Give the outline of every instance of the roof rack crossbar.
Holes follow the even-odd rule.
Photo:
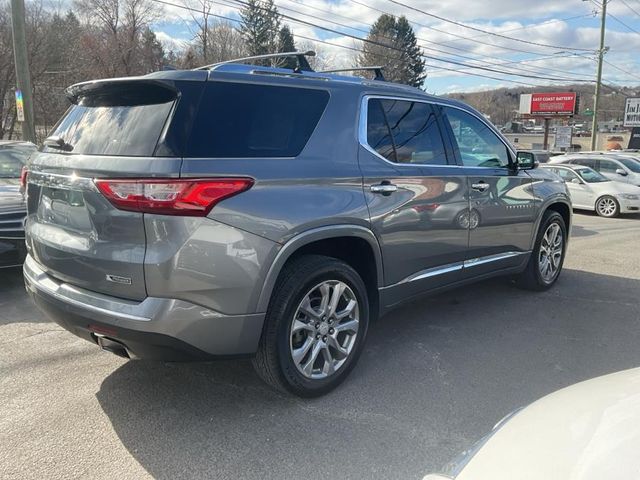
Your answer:
[[[338,73],[343,72],[366,71],[374,71],[375,75],[374,80],[385,81],[385,79],[382,70],[383,72],[384,66],[364,66],[360,67],[356,67],[336,69],[324,70],[317,73]]]
[[[311,55],[311,57],[316,55],[315,51],[309,50],[308,51],[300,52],[296,51],[275,53],[244,57],[220,62],[195,68],[192,70],[208,70],[221,65],[238,63],[242,63],[250,61],[266,59],[296,57],[299,65],[293,70],[296,72],[306,71],[313,72],[313,71],[306,57]]]

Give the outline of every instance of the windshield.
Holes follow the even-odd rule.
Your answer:
[[[0,178],[19,178],[21,173],[22,168],[31,154],[36,150],[35,147],[18,145],[20,146],[10,146],[0,147]]]
[[[636,173],[640,173],[640,161],[632,159],[624,158],[620,158],[619,161],[621,163],[627,168],[633,172]]]
[[[601,174],[590,168],[582,168],[580,169],[576,169],[576,171],[583,180],[588,183],[598,183],[611,181]]]

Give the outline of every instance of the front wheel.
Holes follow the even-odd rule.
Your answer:
[[[600,198],[596,201],[596,211],[599,216],[610,218],[618,216],[620,210],[619,205],[615,198],[607,195]]]
[[[527,289],[540,291],[548,289],[557,281],[562,269],[566,252],[567,232],[563,217],[555,211],[548,211],[544,213],[536,239],[535,245],[526,268],[516,280],[518,285]]]
[[[344,380],[354,366],[361,352],[368,327],[369,311],[366,287],[357,272],[346,263],[334,258],[316,255],[305,255],[295,260],[285,267],[272,298],[265,320],[265,325],[257,354],[253,361],[253,365],[260,377],[273,387],[304,397],[315,397],[329,392]]]

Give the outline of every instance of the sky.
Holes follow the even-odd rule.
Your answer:
[[[422,0],[275,0],[281,14],[291,17],[283,20],[291,29],[298,43],[310,44],[335,66],[353,66],[354,59],[370,26],[381,13],[406,16],[413,27],[427,64],[427,77],[424,88],[431,93],[440,94],[486,90],[500,87],[531,86],[595,81],[596,60],[600,31],[601,0],[450,0],[444,1]],[[640,87],[640,0],[608,0],[605,44],[608,48],[603,69],[603,82],[614,87],[625,86]],[[152,28],[167,49],[180,49],[194,36],[194,25],[189,11],[165,4],[161,20]],[[214,0],[212,13],[238,20],[238,4],[230,0]],[[179,5],[197,5],[199,0],[166,0]]]

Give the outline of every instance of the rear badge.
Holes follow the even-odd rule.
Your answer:
[[[115,283],[126,285],[130,285],[133,283],[132,282],[131,278],[114,275],[107,274],[106,276],[106,280]]]

